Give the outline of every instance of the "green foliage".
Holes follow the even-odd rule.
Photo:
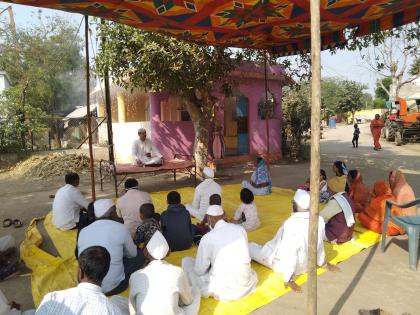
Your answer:
[[[59,114],[66,114],[78,105],[83,104],[85,97],[85,85],[80,83],[84,81],[84,59],[81,54],[82,42],[77,33],[78,29],[76,25],[60,17],[49,17],[42,20],[40,16],[35,23],[25,28],[18,28],[15,32],[6,22],[0,23],[0,69],[7,72],[11,80],[12,88],[3,95],[1,101],[1,111],[0,116],[3,122],[0,126],[0,133],[10,140],[13,145],[2,143],[4,151],[15,146],[17,142],[13,140],[13,135],[18,138],[18,143],[23,146],[22,140],[29,129],[35,131],[46,126],[44,119],[46,115]]]
[[[417,58],[413,63],[411,66],[409,71],[410,75],[415,76],[416,76],[420,75],[420,58]]]
[[[375,109],[379,109],[384,108],[386,107],[385,103],[386,101],[385,99],[377,98],[373,101],[373,105],[372,108]]]
[[[354,81],[348,80],[343,80],[340,85],[340,87],[337,92],[338,96],[338,100],[336,109],[337,113],[342,113],[344,114],[350,112],[354,115],[355,112],[365,107],[364,99],[365,99],[364,91],[368,87],[365,85]]]
[[[386,89],[388,91],[390,90],[390,86],[392,83],[392,78],[390,77],[385,77],[387,78],[383,78],[379,83],[379,80],[376,84],[375,95],[375,97],[380,99],[389,100],[389,96],[388,94],[381,85],[382,82],[382,84]]]
[[[353,113],[367,106],[372,98],[370,94],[363,92],[368,87],[363,84],[353,81],[336,78],[326,78],[321,82],[322,98],[322,105],[324,110],[329,116],[333,114],[344,114],[349,112]]]
[[[302,83],[285,90],[284,92],[282,104],[284,124],[283,125],[283,133],[290,147],[290,154],[293,159],[297,159],[300,155],[300,153],[305,134],[309,131],[311,118],[310,95],[309,83]]]
[[[105,44],[101,48],[96,60],[98,70],[102,73],[108,68],[114,82],[125,88],[141,87],[153,91],[165,91],[194,100],[196,91],[211,91],[215,81],[226,83],[226,74],[233,70],[238,64],[233,57],[233,52],[227,49],[202,46],[181,41],[171,37],[155,32],[148,32],[116,23],[103,23],[99,26],[98,35],[107,39]]]

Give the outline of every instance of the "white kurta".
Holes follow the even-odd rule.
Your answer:
[[[81,193],[79,189],[70,184],[66,184],[57,191],[54,198],[52,210],[52,222],[54,226],[61,230],[69,230],[75,227],[77,222],[79,221],[79,213],[81,208],[87,209],[89,203],[85,197]]]
[[[308,249],[308,238],[309,212],[295,212],[289,217],[279,229],[274,238],[263,246],[253,243],[249,244],[250,254],[253,260],[270,268],[274,271],[282,273],[284,281],[287,282],[291,280],[293,276],[305,273],[307,271]],[[317,257],[318,266],[325,265],[325,254],[323,242],[323,238],[325,227],[324,221],[320,216],[318,219],[318,239],[317,243],[318,259]]]
[[[166,315],[194,315],[198,313],[200,305],[200,293],[198,289],[192,287],[186,275],[183,270],[162,260],[153,260],[148,266],[132,274],[130,278],[130,293],[129,300],[125,299],[131,315],[153,315],[157,314]]]
[[[202,297],[212,296],[218,300],[236,300],[246,296],[254,291],[258,282],[257,276],[255,272],[251,267],[251,260],[248,248],[247,233],[243,227],[220,220],[211,231],[204,235],[200,242],[197,253],[196,259],[189,257],[184,258],[182,262],[183,269],[186,271],[192,283],[200,288]]]
[[[221,197],[222,191],[221,186],[217,183],[211,178],[207,178],[195,188],[195,192],[194,197],[192,204],[186,205],[186,209],[190,212],[191,216],[195,217],[200,220],[203,220],[205,214],[209,206],[209,200],[210,196],[214,194],[219,194]]]
[[[103,315],[120,315],[122,314],[119,308],[108,300],[106,296],[102,292],[101,287],[94,284],[83,282],[85,283],[79,283],[77,287],[65,290],[52,292],[48,293],[43,299],[36,312],[37,315],[75,315],[73,314],[84,315],[100,314]]]
[[[132,145],[132,156],[134,164],[142,164],[146,165],[155,164],[162,164],[162,156],[158,149],[153,145],[150,139],[146,139],[142,142],[140,139],[136,139]],[[151,157],[147,157],[147,153],[151,153]]]

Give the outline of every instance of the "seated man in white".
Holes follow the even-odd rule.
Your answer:
[[[220,185],[214,181],[214,170],[208,167],[204,167],[203,172],[204,181],[197,186],[195,190],[194,198],[192,204],[187,204],[186,208],[190,213],[190,215],[202,221],[207,210],[209,206],[209,200],[211,195],[216,194],[221,195],[222,190]]]
[[[300,292],[301,288],[293,281],[296,276],[307,272],[308,248],[308,236],[310,196],[307,191],[298,189],[295,194],[293,199],[292,214],[282,225],[273,239],[262,246],[255,243],[249,243],[250,254],[253,260],[271,269],[276,272],[282,273],[286,288],[290,287],[293,291]],[[320,216],[318,219],[318,230],[317,249],[318,255],[317,262],[318,266],[322,266],[326,265],[326,259],[323,242],[323,238],[325,227],[324,221]],[[327,264],[329,270],[336,270],[336,267]]]
[[[120,309],[115,305],[109,301],[102,291],[101,284],[110,267],[111,259],[109,252],[104,247],[98,246],[92,246],[83,250],[79,256],[78,284],[76,288],[71,288],[66,290],[51,292],[45,295],[36,312],[37,315],[90,315],[94,314],[109,315],[122,315]]]
[[[257,276],[255,272],[251,267],[251,258],[249,254],[247,234],[243,227],[235,224],[225,222],[223,219],[224,213],[223,209],[218,205],[213,205],[208,208],[207,213],[208,223],[212,230],[203,236],[199,245],[196,258],[188,257],[184,258],[182,262],[182,267],[189,277],[192,284],[200,289],[202,297],[206,297],[213,296],[215,299],[225,301],[241,299],[254,291],[258,282]]]
[[[124,298],[115,296],[110,299],[118,304],[122,311],[126,308],[125,313],[148,315],[162,314],[171,315],[195,315],[199,312],[201,296],[197,287],[192,287],[187,276],[181,268],[168,263],[163,259],[169,254],[169,246],[166,240],[160,231],[156,231],[146,246],[144,252],[145,256],[150,262],[146,268],[137,271],[131,275],[129,287],[130,296],[128,301]]]
[[[64,231],[76,228],[79,221],[80,209],[87,209],[89,202],[82,194],[78,188],[80,180],[79,175],[73,172],[65,174],[65,186],[61,187],[56,193],[54,199],[52,209],[52,224],[59,229]]]
[[[153,145],[150,139],[147,139],[147,134],[145,128],[139,128],[138,133],[139,139],[135,140],[132,145],[132,152],[133,164],[138,165],[158,165],[162,164],[162,156],[158,149]]]
[[[128,287],[129,278],[133,272],[141,268],[144,263],[144,257],[142,251],[135,246],[128,229],[124,224],[114,221],[119,219],[116,214],[115,207],[110,199],[100,199],[94,202],[94,212],[96,221],[81,230],[77,241],[78,253],[80,253],[85,249],[92,246],[101,246],[107,249],[111,257],[111,264],[108,272],[102,282],[102,290],[107,295],[119,294]]]

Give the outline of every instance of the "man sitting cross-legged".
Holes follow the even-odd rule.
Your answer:
[[[204,217],[209,206],[209,201],[210,197],[214,194],[222,195],[221,192],[222,190],[220,185],[214,181],[214,170],[206,166],[203,170],[204,181],[196,187],[192,204],[187,204],[186,209],[190,212],[191,216],[196,218],[200,221],[202,221]]]
[[[141,268],[144,263],[144,257],[142,251],[135,246],[128,229],[124,224],[114,221],[119,219],[116,214],[115,207],[110,199],[102,199],[95,202],[94,209],[96,221],[91,224],[80,231],[77,244],[79,254],[85,249],[92,246],[101,246],[107,249],[111,257],[111,265],[102,283],[102,289],[108,295],[112,295],[117,294],[123,291],[127,288],[130,275],[135,271]]]
[[[162,314],[171,315],[193,315],[197,314],[199,309],[201,296],[198,288],[192,287],[186,275],[182,269],[169,263],[164,260],[170,251],[169,246],[166,240],[160,232],[156,231],[144,249],[144,255],[150,262],[147,267],[133,273],[130,279],[130,292],[129,301],[125,298],[117,296],[112,297],[112,301],[118,304],[123,311],[126,307],[126,313],[148,315]]]
[[[251,259],[249,255],[247,233],[243,227],[235,224],[228,223],[223,220],[224,212],[220,206],[213,205],[208,208],[207,213],[208,223],[212,230],[203,236],[199,245],[196,258],[187,257],[183,259],[182,264],[183,268],[187,273],[190,278],[191,282],[199,288],[203,297],[213,296],[217,300],[236,300],[246,296],[255,290],[258,280],[256,273],[251,267]]]
[[[298,189],[293,197],[293,213],[284,223],[279,229],[274,238],[263,246],[253,243],[249,244],[250,254],[253,260],[273,270],[273,271],[282,273],[286,286],[297,292],[301,292],[301,288],[294,281],[294,277],[307,271],[308,249],[308,237],[309,215],[310,197],[307,191]],[[323,242],[323,238],[325,226],[323,219],[319,216],[318,221],[318,234],[317,249],[318,255],[317,262],[318,266],[324,266],[326,262]],[[337,270],[337,267],[327,264],[327,268],[332,271]]]
[[[79,263],[78,278],[79,283],[77,287],[61,291],[50,292],[44,297],[36,312],[37,315],[90,315],[94,314],[109,315],[118,315],[122,314],[119,308],[108,300],[106,296],[102,293],[101,284],[110,267],[111,259],[109,252],[104,247],[98,246],[92,246],[83,250],[79,256],[78,263]]]
[[[77,227],[79,220],[80,209],[87,209],[89,203],[78,188],[80,180],[78,173],[70,172],[65,175],[65,185],[56,192],[52,208],[52,222],[55,227],[63,231],[73,229]]]
[[[193,243],[193,234],[192,230],[191,217],[189,213],[181,202],[181,195],[176,191],[172,191],[168,193],[167,197],[168,209],[161,214],[160,222],[163,234],[169,244],[171,251],[179,251],[189,249]]]

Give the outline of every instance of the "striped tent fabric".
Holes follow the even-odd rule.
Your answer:
[[[5,2],[55,9],[99,17],[146,30],[160,31],[184,40],[200,44],[259,49],[265,49],[280,56],[309,51],[310,45],[310,17],[309,0],[103,0],[9,0]],[[357,26],[357,35],[360,36],[418,21],[420,17],[420,0],[321,0],[321,33],[323,50],[344,42],[344,29]]]

